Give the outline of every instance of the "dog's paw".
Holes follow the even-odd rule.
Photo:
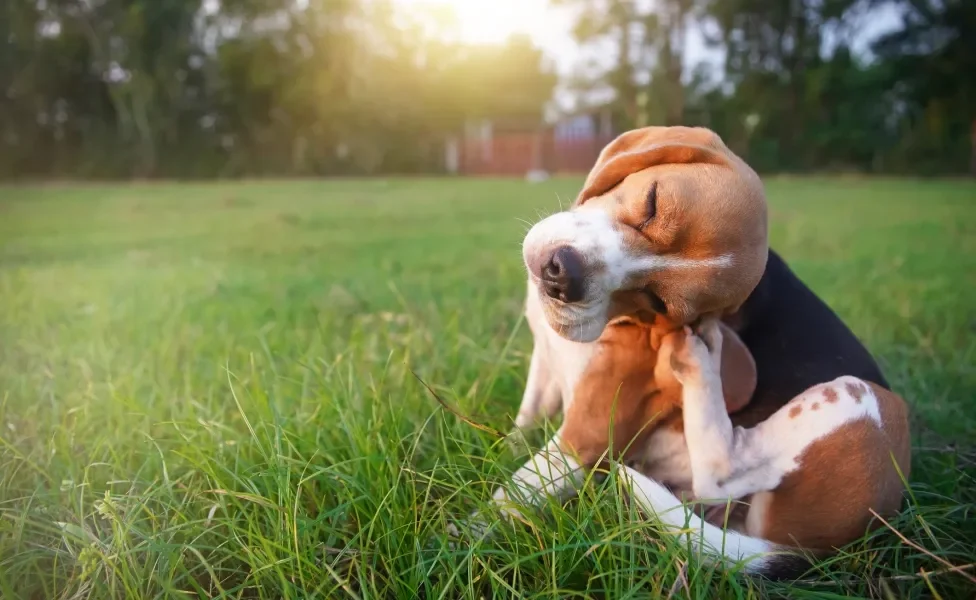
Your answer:
[[[709,320],[700,325],[701,336],[689,327],[684,327],[681,333],[672,337],[670,345],[670,364],[676,379],[684,385],[699,383],[708,375],[719,372],[721,352],[721,333],[716,322]]]
[[[448,523],[446,529],[448,537],[453,539],[457,539],[461,537],[461,529],[454,523]]]
[[[541,421],[542,417],[538,410],[535,412],[530,412],[528,408],[519,412],[515,417],[513,431],[527,430],[535,427],[538,422]]]
[[[718,367],[722,352],[723,335],[717,318],[709,318],[701,320],[695,332],[696,336],[703,341],[708,351],[708,354],[713,363],[713,366]]]
[[[505,435],[504,442],[511,453],[517,455],[524,451],[528,446],[528,441],[526,435],[526,429],[520,426],[517,420],[516,422],[516,426]]]
[[[450,523],[446,527],[449,540],[449,546],[454,549],[457,543],[463,540],[473,541],[486,539],[490,537],[492,525],[496,523],[489,522],[482,513],[475,512],[466,519]]]
[[[459,539],[464,537],[480,539],[490,537],[494,527],[501,523],[527,522],[525,518],[519,510],[509,505],[503,505],[504,499],[495,498],[497,509],[497,518],[490,518],[496,515],[494,510],[489,513],[477,511],[473,513],[466,519],[447,524],[447,530],[449,537]]]

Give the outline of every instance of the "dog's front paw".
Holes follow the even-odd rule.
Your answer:
[[[701,321],[694,332],[699,339],[703,341],[708,351],[708,355],[711,360],[713,368],[719,370],[722,352],[723,337],[718,318],[710,317]]]
[[[525,450],[528,446],[528,440],[526,434],[526,428],[522,427],[517,420],[515,426],[505,436],[504,441],[509,450],[513,454],[517,455]]]
[[[462,538],[475,539],[482,539],[488,537],[490,530],[490,523],[478,513],[473,513],[468,519],[448,524],[447,529],[448,537],[459,542]]]
[[[504,508],[499,509],[501,520],[482,512],[474,512],[466,519],[447,524],[448,537],[456,541],[463,539],[474,540],[482,540],[491,538],[495,527],[503,522],[509,522],[520,519],[521,515],[517,510]]]
[[[459,540],[465,537],[472,539],[484,539],[490,537],[494,527],[504,522],[511,523],[518,521],[526,521],[520,511],[508,503],[504,491],[501,487],[495,494],[493,500],[496,506],[497,514],[493,511],[475,511],[467,519],[447,524],[448,537]]]
[[[707,377],[719,372],[721,351],[721,333],[718,329],[717,323],[707,322],[701,326],[701,335],[696,334],[690,327],[684,327],[682,331],[670,336],[670,364],[676,379],[684,385],[700,383]]]

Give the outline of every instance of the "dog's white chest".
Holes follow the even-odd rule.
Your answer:
[[[683,491],[690,491],[692,487],[692,475],[690,459],[686,438],[682,432],[661,428],[651,434],[632,461],[634,468],[649,478],[665,485],[670,488],[676,493]]]
[[[563,396],[564,402],[563,409],[564,413],[571,405],[575,388],[592,357],[596,349],[596,343],[585,344],[568,341],[549,329],[547,333],[548,343],[552,356],[554,374]]]
[[[564,415],[572,402],[574,390],[597,348],[597,343],[583,343],[567,340],[550,327],[545,318],[540,301],[530,283],[526,306],[526,315],[535,340],[533,352],[537,355],[540,374],[545,373],[544,380],[552,379],[558,387],[562,400],[561,408]],[[526,390],[531,394],[536,390]]]

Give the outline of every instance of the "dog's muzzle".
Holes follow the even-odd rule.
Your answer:
[[[550,298],[569,304],[579,302],[584,299],[585,287],[585,269],[583,260],[579,252],[569,246],[560,246],[550,253],[547,258],[543,258],[536,274],[540,281],[542,291]]]

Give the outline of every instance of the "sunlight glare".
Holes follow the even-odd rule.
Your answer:
[[[445,7],[453,12],[457,21],[457,34],[461,41],[478,44],[495,44],[502,43],[513,34],[527,34],[537,43],[545,45],[553,39],[566,35],[566,25],[549,6],[549,0],[427,0],[426,4],[438,7]],[[400,0],[407,3],[411,0]]]

